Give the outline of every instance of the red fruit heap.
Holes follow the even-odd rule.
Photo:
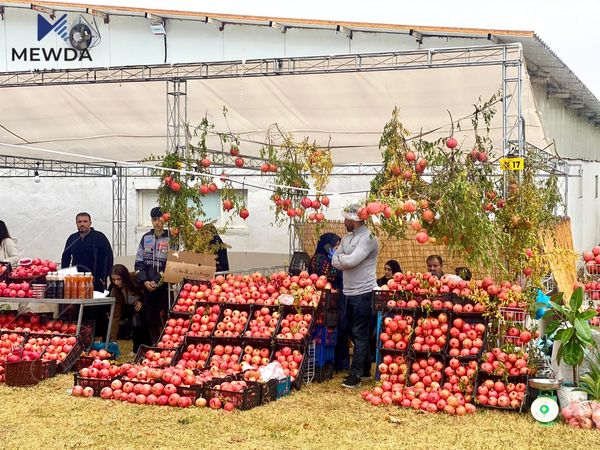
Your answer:
[[[312,315],[308,314],[298,313],[294,314],[290,313],[285,316],[281,321],[279,333],[277,335],[277,339],[282,339],[303,340],[308,334],[312,319]]]
[[[289,346],[285,346],[275,352],[274,360],[277,360],[281,365],[284,371],[285,375],[289,375],[292,381],[294,381],[298,375],[299,371],[303,358],[302,353],[297,349],[292,350]]]
[[[484,345],[483,338],[486,329],[486,325],[483,323],[471,323],[459,318],[453,320],[452,327],[450,330],[450,339],[449,344],[450,348],[448,352],[449,356],[456,357],[465,357],[478,355]]]
[[[383,330],[379,337],[380,339],[382,349],[407,350],[413,328],[413,318],[410,316],[397,315],[385,317],[383,321]]]
[[[245,333],[245,337],[262,338],[271,338],[275,332],[280,315],[278,311],[273,311],[267,307],[263,307],[260,309],[255,311],[253,315],[254,317],[250,322],[247,330]]]
[[[591,281],[587,283],[585,283],[585,291],[589,300],[598,302],[599,300],[600,302],[600,282],[598,281]]]
[[[167,323],[163,331],[163,335],[157,345],[159,348],[172,348],[180,346],[182,344],[190,326],[190,320],[181,318],[170,318]]]
[[[112,359],[113,355],[105,350],[104,349],[98,350],[93,349],[88,353],[84,352],[83,351],[81,356],[87,356],[91,357],[95,359],[106,360]]]
[[[409,379],[410,384],[416,388],[425,389],[423,388],[439,389],[442,378],[442,372],[444,365],[442,361],[433,357],[427,358],[418,358],[413,362]]]
[[[207,306],[203,305],[198,307],[195,314],[192,317],[192,321],[188,335],[191,337],[210,337],[217,324],[220,312],[220,306],[218,305]]]
[[[175,305],[173,307],[173,312],[187,312],[191,313],[195,311],[197,302],[207,301],[205,294],[209,286],[203,284],[185,283],[183,286]]]
[[[39,351],[39,352],[43,353],[42,360],[51,360],[64,361],[77,342],[77,338],[74,336],[55,336],[53,337],[36,337],[38,338],[30,337],[24,347],[25,350]]]
[[[583,252],[583,258],[585,265],[586,270],[588,273],[593,275],[600,274],[600,246],[596,246],[590,251]]]
[[[32,298],[33,293],[28,282],[16,283],[12,282],[8,283],[4,282],[0,282],[0,297],[21,298]]]
[[[49,260],[44,260],[39,258],[35,258],[30,261],[30,264],[24,264],[29,261],[21,260],[21,265],[12,270],[9,276],[12,279],[29,279],[37,277],[46,276],[50,272],[57,270],[57,264]]]
[[[177,364],[177,368],[188,369],[202,369],[206,367],[212,347],[210,343],[205,343],[203,344],[190,344],[182,354],[180,359]]]
[[[240,337],[246,326],[248,319],[248,312],[227,308],[223,312],[220,322],[216,326],[216,328],[213,333],[213,337]]]
[[[380,381],[388,381],[394,384],[398,383],[402,385],[406,384],[408,368],[406,357],[404,355],[392,354],[382,354],[381,361],[378,366],[378,370],[380,375]]]
[[[256,367],[265,366],[271,362],[269,358],[271,353],[270,349],[266,347],[254,347],[251,345],[246,345],[244,348],[244,353],[242,357],[242,360]]]
[[[476,400],[478,404],[509,409],[520,409],[525,397],[526,389],[526,383],[514,383],[510,382],[506,383],[500,380],[485,379],[478,387]]]
[[[231,411],[236,408],[241,406],[243,400],[243,396],[239,394],[244,392],[248,387],[248,383],[244,380],[225,382],[214,386],[210,391],[212,396],[209,400],[209,405],[211,409],[220,409],[222,408],[227,411]]]
[[[217,373],[222,372],[229,375],[230,374],[242,372],[241,362],[242,347],[238,346],[226,345],[224,346],[219,344],[214,346],[213,350],[213,354],[210,359],[210,366],[211,370]]]
[[[412,346],[412,349],[417,352],[438,353],[442,351],[447,341],[448,325],[448,317],[446,313],[442,313],[437,316],[419,318],[416,326],[414,330],[415,334]]]
[[[487,374],[499,376],[512,376],[527,375],[531,372],[528,366],[528,354],[524,352],[506,352],[499,348],[494,348],[491,352],[487,352],[483,354],[480,366],[480,370]]]
[[[97,359],[88,367],[83,368],[79,370],[79,376],[84,378],[101,379],[111,379],[117,376],[120,372],[120,368],[116,365],[112,365],[109,361],[105,360],[101,360]]]
[[[175,355],[175,350],[166,349],[161,351],[147,350],[141,363],[144,366],[152,368],[160,368],[170,366],[173,358]]]
[[[466,396],[466,401],[471,401],[474,388],[474,384],[477,373],[478,362],[473,360],[463,363],[458,358],[451,358],[448,362],[448,366],[444,369],[445,381],[443,389],[447,390],[454,394],[457,393],[461,393]]]

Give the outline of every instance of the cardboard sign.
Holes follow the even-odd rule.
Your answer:
[[[167,261],[163,279],[165,282],[174,283],[180,283],[183,279],[200,280],[211,280],[214,276],[216,269],[215,255],[202,254],[180,251],[169,251],[167,257]]]

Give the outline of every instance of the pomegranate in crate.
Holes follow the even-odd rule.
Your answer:
[[[246,311],[236,309],[226,308],[223,313],[219,323],[217,323],[216,328],[213,333],[213,337],[240,337],[246,327],[248,319],[248,312]]]
[[[242,363],[242,346],[224,345],[216,344],[213,349],[213,353],[210,359],[210,365],[211,371],[222,372],[229,375],[230,374],[242,372],[241,361]]]
[[[170,318],[167,323],[163,331],[163,335],[157,344],[158,347],[163,348],[170,348],[177,347],[181,345],[188,331],[190,324],[190,320],[187,319],[181,318]]]
[[[305,339],[308,334],[313,318],[311,314],[305,313],[295,313],[297,314],[288,313],[281,321],[279,333],[277,335],[277,339],[288,339],[301,341]]]
[[[483,348],[486,329],[485,323],[467,321],[460,318],[455,318],[452,323],[452,327],[450,330],[450,337],[448,355],[452,357],[470,357],[477,356]]]
[[[382,331],[379,337],[382,349],[393,349],[403,351],[407,349],[413,329],[413,317],[399,314],[386,316],[383,320],[383,324]]]
[[[202,369],[206,366],[212,347],[210,343],[189,344],[186,348],[177,364],[177,367],[191,369]]]
[[[284,370],[285,375],[290,376],[293,382],[298,376],[301,364],[303,360],[303,356],[302,352],[298,349],[293,349],[288,346],[284,346],[275,352],[274,359],[278,361],[281,365]]]
[[[417,352],[438,353],[442,351],[447,341],[448,327],[448,316],[444,312],[436,316],[424,317],[419,318],[416,326],[414,329],[415,336],[412,345],[412,349]]]
[[[220,305],[202,305],[197,308],[195,313],[192,317],[192,321],[188,335],[191,337],[210,337],[215,329],[220,313]]]
[[[253,312],[253,319],[251,320],[245,333],[245,337],[262,338],[268,339],[272,337],[275,332],[278,322],[280,314],[277,310],[273,311],[267,307],[263,307]]]
[[[389,354],[382,354],[380,360],[381,361],[378,365],[378,369],[380,376],[380,381],[388,381],[392,383],[399,383],[404,386],[406,383],[408,368],[408,361],[405,355],[387,353]]]
[[[427,358],[419,358],[414,361],[411,368],[412,369],[409,378],[411,385],[417,388],[426,388],[430,387],[434,389],[439,388],[442,377],[442,371],[444,367],[443,360],[433,357]]]
[[[530,371],[528,364],[528,354],[524,352],[504,352],[501,348],[497,347],[490,352],[485,352],[482,357],[482,361],[480,364],[480,371],[486,374],[498,376],[510,376],[529,375]]]

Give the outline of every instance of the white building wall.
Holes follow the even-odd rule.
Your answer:
[[[600,244],[600,194],[598,185],[600,178],[600,163],[596,162],[575,161],[568,161],[576,167],[571,168],[571,173],[574,174],[578,172],[579,165],[581,165],[582,173],[582,178],[573,177],[569,179],[568,198],[568,215],[571,219],[572,232],[575,250],[580,251],[589,250],[595,245]]]

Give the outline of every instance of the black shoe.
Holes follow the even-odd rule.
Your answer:
[[[351,374],[346,378],[342,384],[342,387],[348,388],[352,389],[360,387],[361,383],[361,382],[360,378],[353,374]]]

